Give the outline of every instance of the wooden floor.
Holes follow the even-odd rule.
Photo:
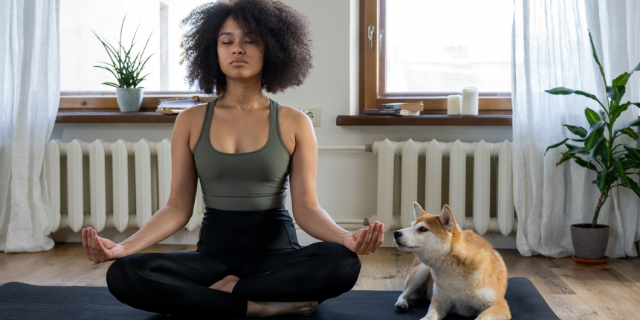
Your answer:
[[[551,307],[561,319],[640,319],[640,258],[622,259],[612,259],[607,264],[596,266],[577,264],[571,258],[555,259],[537,256],[531,258],[523,257],[515,250],[499,250],[507,265],[510,277],[520,276],[525,277],[532,281]],[[111,262],[96,265],[87,259],[81,245],[77,243],[56,243],[55,248],[47,252],[10,254],[0,253],[0,284],[15,281],[38,285],[73,286],[106,286],[105,274]],[[402,290],[403,282],[413,258],[412,254],[402,252],[394,248],[381,248],[375,253],[368,256],[360,256],[362,263],[362,271],[353,290]],[[142,252],[195,251],[195,245],[155,245]],[[393,308],[394,301],[389,301],[389,307]]]

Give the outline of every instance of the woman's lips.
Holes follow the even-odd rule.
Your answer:
[[[243,61],[242,61],[235,61],[230,64],[235,65],[243,65],[247,63]]]

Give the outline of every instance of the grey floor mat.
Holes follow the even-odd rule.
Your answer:
[[[10,282],[0,286],[0,319],[172,319],[183,319],[175,316],[169,317],[163,314],[151,313],[133,308],[120,302],[112,296],[106,287],[64,286],[39,286],[16,282]],[[304,317],[274,317],[268,319],[281,320],[303,319],[308,320],[369,320],[420,319],[425,316],[428,308],[428,301],[410,301],[410,310],[406,313],[396,312],[394,304],[401,291],[384,291],[352,290],[338,297],[327,300],[319,306],[314,314]],[[548,320],[559,319],[553,312],[531,282],[527,278],[515,277],[509,279],[508,288],[506,296],[513,319],[543,319]],[[446,319],[474,319],[450,314]]]

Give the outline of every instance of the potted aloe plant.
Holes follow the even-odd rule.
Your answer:
[[[137,87],[143,81],[148,74],[141,77],[139,76],[145,64],[153,54],[149,55],[143,62],[143,56],[151,34],[141,53],[139,53],[132,59],[131,49],[133,48],[137,28],[135,32],[129,49],[124,48],[121,41],[124,22],[126,15],[124,16],[121,28],[117,51],[114,46],[104,41],[92,30],[107,52],[111,61],[111,64],[104,62],[107,66],[93,66],[107,70],[115,76],[117,83],[109,82],[101,83],[116,88],[117,102],[121,112],[134,112],[139,111],[143,96],[143,87]]]
[[[640,197],[640,187],[633,178],[639,172],[630,170],[640,169],[640,150],[626,144],[615,144],[615,139],[620,136],[626,135],[638,141],[638,133],[632,129],[640,124],[640,120],[636,119],[615,129],[615,123],[619,116],[632,105],[640,108],[640,103],[621,102],[628,79],[636,71],[640,70],[640,63],[629,72],[624,73],[613,80],[609,86],[606,80],[603,68],[597,56],[590,31],[589,34],[593,56],[599,67],[606,89],[608,103],[605,105],[599,101],[595,95],[581,91],[560,87],[544,91],[556,95],[564,95],[575,94],[584,96],[592,99],[600,105],[598,112],[590,108],[585,108],[585,115],[589,125],[589,129],[567,124],[563,125],[578,138],[569,138],[548,147],[546,151],[564,145],[569,149],[563,153],[558,165],[572,159],[579,165],[589,170],[596,172],[596,179],[592,181],[600,190],[600,194],[591,223],[575,224],[571,226],[571,235],[575,254],[574,259],[579,260],[584,259],[588,263],[608,260],[605,256],[609,235],[609,226],[597,223],[600,210],[607,199],[612,188],[620,186],[632,189]],[[583,146],[567,143],[568,140],[583,143]]]

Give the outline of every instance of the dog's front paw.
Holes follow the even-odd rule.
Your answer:
[[[439,318],[437,312],[433,311],[435,310],[430,310],[424,317],[419,320],[438,320],[442,318]]]
[[[437,314],[436,316],[434,313],[429,314],[429,313],[424,317],[419,320],[438,320]]]
[[[400,312],[407,312],[409,308],[409,306],[408,302],[404,298],[400,297],[396,303],[395,306]]]

